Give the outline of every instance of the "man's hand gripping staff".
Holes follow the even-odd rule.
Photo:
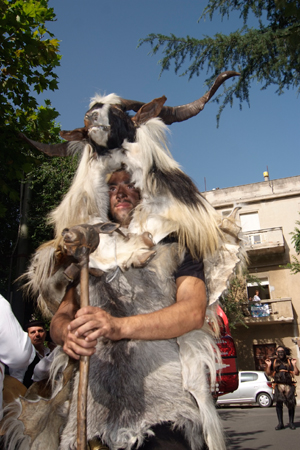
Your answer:
[[[89,255],[96,250],[99,244],[99,233],[109,234],[115,231],[119,231],[120,224],[109,223],[101,223],[93,225],[85,224],[75,226],[69,229],[64,229],[62,233],[64,242],[63,246],[67,254],[74,257],[79,262],[76,264],[72,263],[65,271],[65,275],[71,280],[75,278],[76,274],[80,271],[80,309],[89,305]],[[89,356],[80,356],[80,373],[78,393],[77,412],[77,450],[86,450],[87,436],[86,426],[87,414],[87,393],[89,366]]]

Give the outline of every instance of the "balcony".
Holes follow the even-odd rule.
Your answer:
[[[277,227],[275,228],[271,228],[263,229],[252,231],[244,232],[243,236],[245,240],[245,248],[249,255],[254,255],[252,256],[271,254],[284,253],[285,249],[282,227]]]
[[[245,322],[248,326],[262,324],[267,325],[265,324],[288,323],[292,323],[294,320],[293,310],[292,303],[292,298],[282,298],[280,299],[261,300],[261,303],[269,306],[270,315],[263,317],[253,317],[249,316],[244,318]]]

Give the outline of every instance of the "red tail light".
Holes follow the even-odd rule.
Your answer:
[[[217,395],[219,396],[223,394],[229,393],[235,391],[238,387],[238,374],[236,373],[237,374],[232,374],[228,375],[222,374],[221,376],[221,380],[219,384]]]
[[[217,345],[220,351],[222,358],[225,357],[236,357],[236,350],[234,342],[232,337],[227,335],[227,336],[220,337],[222,338],[216,340]]]
[[[237,355],[235,346],[233,338],[230,336],[230,332],[228,320],[223,310],[219,306],[217,312],[219,321],[220,329],[220,338],[216,339],[216,343],[219,349],[221,355],[222,361],[221,371],[217,372],[217,379],[215,396],[218,396],[235,391],[238,387],[239,382],[237,364]]]
[[[235,391],[238,387],[238,373],[236,359],[237,357],[235,345],[232,337],[228,335],[223,336],[216,340],[217,345],[220,351],[222,359],[223,367],[217,378],[218,380],[217,396],[223,395],[227,393]]]
[[[272,388],[272,383],[271,382],[267,382],[268,387]]]

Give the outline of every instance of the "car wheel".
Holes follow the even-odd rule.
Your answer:
[[[258,403],[260,407],[268,407],[272,406],[272,400],[269,394],[265,393],[260,393],[257,397],[257,403]]]

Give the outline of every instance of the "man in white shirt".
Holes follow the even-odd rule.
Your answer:
[[[32,356],[36,353],[27,333],[23,331],[18,321],[14,315],[8,302],[0,294],[0,308],[1,312],[0,317],[0,420],[2,417],[2,404],[3,400],[2,396],[4,375],[4,363],[13,369],[26,368],[28,365]]]
[[[46,331],[44,327],[44,322],[40,320],[32,320],[24,326],[26,330],[27,328],[28,335],[30,339],[35,350],[34,357],[29,361],[29,365],[25,368],[20,370],[15,371],[10,369],[10,375],[16,378],[21,382],[28,388],[30,387],[34,380],[32,379],[35,367],[40,361],[50,353],[50,349],[44,345],[46,337]]]

